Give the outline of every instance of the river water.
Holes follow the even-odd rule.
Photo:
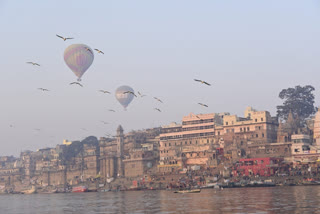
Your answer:
[[[187,194],[176,194],[170,191],[141,191],[119,192],[91,193],[44,194],[22,195],[0,195],[0,213],[6,214],[31,213],[47,214],[72,213],[82,214],[119,213],[219,213],[316,213],[320,213],[320,186],[298,186],[294,187],[246,188],[217,190],[211,189],[202,190],[201,193]]]

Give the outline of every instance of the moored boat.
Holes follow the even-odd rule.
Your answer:
[[[201,191],[201,189],[191,189],[189,190],[182,190],[174,191],[174,193],[200,193]]]
[[[72,188],[72,192],[87,192],[88,190],[89,189],[85,186],[76,186],[78,187],[74,187]]]
[[[36,193],[36,187],[34,186],[32,186],[32,188],[28,190],[21,191],[22,194],[32,194]]]

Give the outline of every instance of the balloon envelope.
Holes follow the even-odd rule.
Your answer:
[[[65,62],[67,65],[74,73],[78,78],[78,81],[80,81],[82,76],[87,70],[91,65],[94,59],[94,55],[92,49],[86,45],[82,44],[73,44],[66,48],[65,52],[64,53],[64,58]]]
[[[131,87],[127,86],[121,86],[116,90],[115,94],[116,98],[122,106],[126,109],[126,107],[130,104],[134,97],[134,95],[130,93],[126,93],[124,92],[130,91],[134,93],[134,91]]]

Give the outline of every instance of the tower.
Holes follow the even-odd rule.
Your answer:
[[[124,138],[123,129],[121,125],[119,125],[117,129],[117,137],[116,135],[117,141],[117,176],[119,177],[124,175],[123,162],[122,163],[123,156]]]

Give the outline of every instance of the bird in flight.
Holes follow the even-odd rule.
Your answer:
[[[204,107],[208,107],[208,105],[201,103],[197,103],[200,105]]]
[[[70,85],[74,85],[75,84],[80,86],[83,87],[83,85],[78,82],[73,82],[71,83],[70,84]]]
[[[161,112],[161,110],[157,108],[154,108],[154,110]]]
[[[145,95],[141,94],[138,90],[138,93],[141,98],[142,97],[147,96]]]
[[[163,103],[162,100],[158,99],[160,98],[155,97],[153,98],[162,103]]]
[[[194,81],[201,82],[199,83],[205,84],[209,86],[210,86],[212,85],[207,82],[202,80],[194,79]]]
[[[108,110],[111,112],[115,112],[115,110],[111,109]]]
[[[90,48],[86,47],[84,48],[91,53],[92,54],[93,54],[92,50]]]
[[[99,92],[106,93],[110,94],[110,92],[105,90],[99,90]]]
[[[200,120],[204,120],[202,119],[197,115],[194,115]]]
[[[129,94],[127,93],[134,95],[136,97],[137,97],[134,92],[130,91],[126,91],[122,93],[125,94]]]
[[[99,53],[104,54],[104,52],[102,52],[102,51],[98,49],[93,49],[95,50]]]
[[[37,66],[41,66],[37,63],[33,62],[27,62],[25,63],[31,64]]]
[[[50,91],[48,89],[42,88],[38,88],[38,90],[45,91]]]
[[[62,37],[62,36],[56,34],[56,36],[64,40],[65,41],[71,39],[75,39],[73,38]]]
[[[100,121],[104,124],[110,124],[108,122],[102,121]]]

